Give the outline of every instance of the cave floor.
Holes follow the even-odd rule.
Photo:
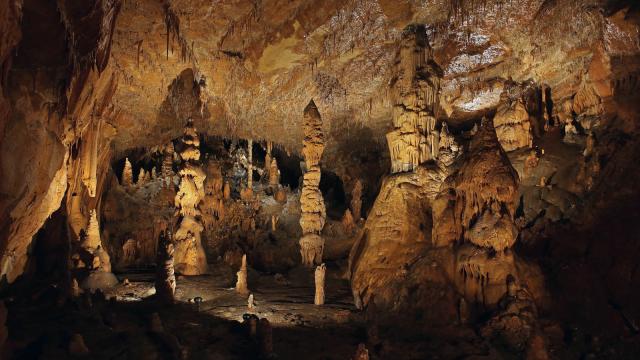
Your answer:
[[[269,320],[273,329],[273,350],[279,359],[348,359],[353,355],[358,344],[366,340],[362,316],[353,306],[347,282],[336,276],[327,276],[325,306],[313,305],[314,290],[312,270],[300,268],[290,271],[286,278],[249,271],[249,287],[255,298],[255,309],[247,309],[247,297],[237,293],[233,287],[235,275],[230,267],[223,265],[212,266],[208,275],[177,278],[176,305],[161,305],[153,299],[153,270],[138,270],[117,274],[122,283],[105,292],[105,297],[84,295],[59,306],[56,302],[59,292],[53,287],[46,288],[30,301],[9,303],[9,328],[13,359],[65,359],[70,357],[69,344],[73,334],[81,334],[92,359],[258,359],[259,344],[248,335],[246,326],[241,323],[243,314],[250,313]],[[151,331],[151,317],[158,312],[164,332]],[[199,304],[192,300],[196,297],[203,298]]]

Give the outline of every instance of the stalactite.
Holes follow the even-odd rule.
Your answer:
[[[394,106],[392,113],[394,130],[387,134],[387,140],[391,156],[392,173],[414,171],[418,165],[430,160],[435,160],[438,155],[438,134],[435,130],[436,122],[434,111],[437,107],[439,88],[439,79],[442,75],[442,71],[430,61],[431,53],[424,27],[413,25],[404,30],[401,45],[396,55],[396,79],[391,88]]]

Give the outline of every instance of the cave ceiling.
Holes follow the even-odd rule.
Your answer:
[[[504,80],[532,81],[550,86],[554,100],[570,97],[585,78],[595,52],[600,51],[606,56],[619,56],[638,50],[638,41],[624,19],[625,13],[615,13],[615,7],[599,1],[478,1],[474,2],[373,0],[339,1],[272,0],[268,2],[180,0],[162,2],[133,0],[123,2],[114,32],[109,67],[117,74],[118,85],[113,102],[118,111],[113,123],[118,131],[114,141],[117,151],[175,137],[185,120],[163,104],[169,96],[168,87],[183,70],[192,69],[196,77],[206,78],[208,102],[197,124],[212,134],[243,138],[268,139],[295,151],[300,150],[302,109],[312,97],[318,105],[328,134],[328,152],[336,151],[341,134],[353,129],[370,128],[373,141],[382,141],[391,117],[388,89],[395,52],[402,29],[410,23],[425,23],[436,61],[443,69],[440,117],[447,118],[453,123],[470,119],[496,108]]]

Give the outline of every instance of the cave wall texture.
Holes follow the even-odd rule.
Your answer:
[[[186,119],[192,119],[200,132],[223,137],[273,142],[293,155],[302,153],[303,109],[312,98],[321,114],[326,146],[321,165],[339,176],[349,190],[360,180],[369,196],[375,200],[365,230],[369,241],[361,240],[351,253],[354,291],[368,299],[378,286],[359,276],[358,269],[381,271],[376,281],[386,285],[403,268],[408,270],[411,284],[438,283],[435,278],[454,277],[454,258],[440,271],[411,272],[412,267],[429,268],[423,252],[432,247],[431,218],[450,211],[451,234],[462,236],[457,209],[447,210],[447,202],[460,198],[459,187],[449,184],[454,194],[441,193],[440,185],[451,172],[420,169],[413,178],[387,177],[390,162],[385,135],[393,129],[393,96],[391,86],[396,76],[396,56],[405,27],[423,23],[431,59],[441,71],[434,117],[458,133],[469,132],[482,116],[491,117],[503,149],[510,151],[536,144],[549,122],[560,128],[575,119],[581,135],[593,132],[597,141],[584,157],[579,151],[547,173],[525,174],[522,156],[507,154],[518,173],[520,186],[534,188],[541,176],[560,178],[555,183],[563,192],[522,192],[517,195],[534,197],[522,207],[515,192],[509,204],[510,219],[522,217],[518,247],[522,253],[549,260],[552,279],[576,294],[590,292],[639,316],[640,310],[633,302],[640,280],[638,265],[638,182],[638,100],[640,61],[639,14],[637,4],[623,1],[379,0],[280,0],[260,1],[238,0],[209,1],[199,0],[0,0],[0,275],[10,284],[25,272],[33,237],[58,208],[66,212],[70,241],[79,241],[80,231],[88,225],[90,209],[100,209],[103,192],[114,182],[111,164],[132,149],[161,145],[181,135]],[[384,224],[385,213],[400,213],[396,223]],[[376,233],[376,227],[388,226],[401,233]],[[376,264],[388,253],[388,272]],[[585,308],[590,304],[565,304],[566,309]],[[427,188],[438,177],[437,189]],[[396,236],[391,246],[385,236]],[[444,315],[456,310],[440,309]]]

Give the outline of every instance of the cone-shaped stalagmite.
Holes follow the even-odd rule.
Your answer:
[[[321,174],[319,163],[324,149],[324,134],[322,128],[322,119],[315,104],[312,99],[304,111],[304,129],[303,152],[307,170],[303,177],[303,185],[300,198],[301,210],[300,223],[303,235],[300,240],[300,248],[302,263],[307,266],[322,263],[322,256],[324,248],[324,241],[320,235],[325,223],[326,211],[324,201],[319,187]]]
[[[131,186],[133,183],[133,173],[132,166],[128,158],[126,158],[125,161],[125,165],[123,171],[121,180],[121,184],[125,186]]]
[[[175,296],[176,281],[174,271],[174,245],[172,241],[172,236],[170,232],[165,233],[161,231],[158,241],[158,248],[156,262],[156,270],[155,287],[157,296],[162,302],[173,303],[175,299],[174,294]]]
[[[101,241],[99,224],[95,210],[91,210],[89,222],[86,233],[86,237],[82,239],[81,246],[84,250],[93,257],[91,268],[91,272],[88,277],[82,282],[82,287],[86,289],[102,289],[112,287],[118,283],[117,278],[112,274],[111,269],[110,256],[104,248]]]
[[[199,164],[200,156],[200,140],[191,119],[186,124],[182,141],[184,145],[180,153],[182,163],[179,172],[181,178],[179,188],[175,198],[175,204],[179,218],[178,229],[174,235],[175,253],[175,270],[179,273],[185,275],[199,275],[207,272],[207,261],[201,241],[201,234],[204,229],[201,218],[200,203],[204,196],[204,183],[206,176]]]
[[[392,173],[414,171],[418,165],[438,157],[438,133],[435,129],[436,121],[434,113],[437,106],[441,72],[440,68],[431,60],[432,52],[427,39],[424,25],[411,25],[404,30],[400,48],[396,55],[395,70],[396,74],[395,79],[391,86],[394,105],[392,113],[394,130],[386,134],[391,157]]]
[[[315,290],[314,305],[323,305],[325,300],[325,278],[326,268],[325,264],[320,264],[322,265],[316,267],[314,276],[315,282]]]

